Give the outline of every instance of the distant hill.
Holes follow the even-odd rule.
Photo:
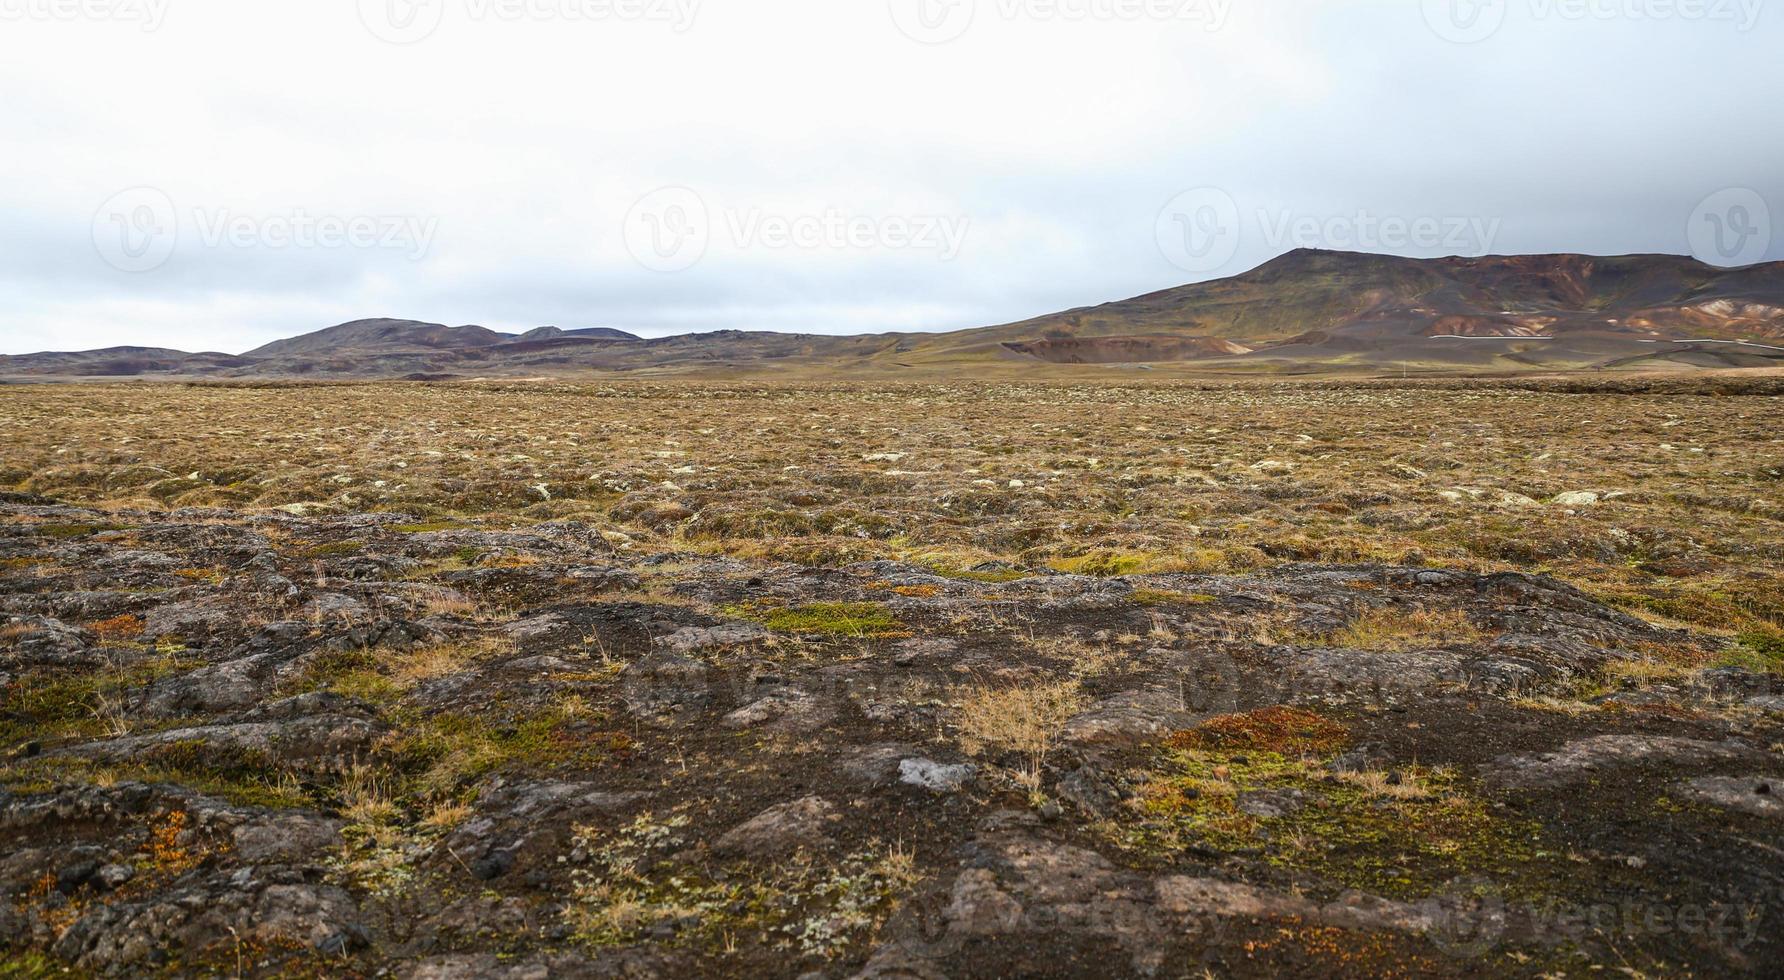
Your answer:
[[[138,348],[0,357],[0,378],[293,378],[331,379],[574,376],[624,372],[643,376],[795,373],[808,377],[853,377],[1039,374],[1127,367],[1184,373],[1285,374],[1410,372],[1477,373],[1633,368],[1698,369],[1784,365],[1784,262],[1728,270],[1667,254],[1603,257],[1567,254],[1421,260],[1384,255],[1298,249],[1241,275],[996,326],[950,332],[837,336],[725,331],[646,340],[616,329],[541,327],[516,336],[487,329],[392,319],[356,320],[233,355]]]
[[[368,319],[341,324],[297,337],[274,342],[246,353],[244,357],[263,360],[292,356],[362,352],[418,351],[473,348],[495,346],[512,337],[478,326],[448,327],[444,325],[392,319]]]

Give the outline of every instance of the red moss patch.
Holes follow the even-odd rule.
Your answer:
[[[1222,751],[1245,750],[1274,752],[1283,755],[1322,754],[1342,749],[1349,741],[1349,733],[1344,727],[1314,712],[1283,706],[1273,706],[1246,713],[1216,717],[1191,730],[1176,733],[1167,741],[1172,748]]]
[[[89,628],[94,632],[103,643],[111,644],[131,641],[140,636],[144,628],[144,622],[136,616],[126,614],[91,624]]]

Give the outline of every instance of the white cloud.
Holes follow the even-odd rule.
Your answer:
[[[574,0],[528,0],[545,18],[475,18],[488,0],[423,0],[444,12],[437,31],[411,45],[389,45],[364,27],[359,11],[410,0],[167,1],[157,30],[122,15],[150,0],[114,0],[119,17],[94,21],[13,15],[39,0],[0,0],[0,206],[12,225],[0,242],[0,352],[131,343],[233,350],[359,316],[405,316],[503,327],[612,325],[652,332],[730,327],[823,331],[966,327],[1122,297],[1186,279],[1154,244],[1157,209],[1186,188],[1222,186],[1252,213],[1466,215],[1501,221],[1500,250],[1682,251],[1689,209],[1721,186],[1754,186],[1784,215],[1784,135],[1767,121],[1783,79],[1776,17],[1743,33],[1726,24],[1512,19],[1480,45],[1450,45],[1427,28],[1418,2],[1234,2],[1217,32],[1196,19],[1129,19],[1129,0],[975,0],[972,26],[952,42],[924,46],[899,32],[885,0],[706,0],[691,20],[565,19],[565,11],[619,10]],[[716,214],[761,213],[795,222],[835,212],[879,227],[901,218],[943,217],[971,228],[957,258],[894,245],[896,236],[785,249],[718,241],[687,271],[663,275],[634,261],[621,225],[638,197],[668,184],[695,188]],[[206,248],[197,222],[224,209],[265,229],[298,215],[438,223],[419,260],[392,249],[270,247],[264,235]],[[106,265],[93,245],[94,212],[121,189],[158,187],[173,204],[181,238],[165,265],[133,275]],[[1249,235],[1225,275],[1268,257],[1265,236]]]

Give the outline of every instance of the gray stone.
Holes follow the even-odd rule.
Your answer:
[[[653,643],[657,648],[681,655],[718,650],[723,650],[765,640],[772,634],[764,628],[750,623],[731,623],[712,627],[685,627],[665,636],[656,638]]]
[[[1570,742],[1554,752],[1503,756],[1489,769],[1487,777],[1490,782],[1512,789],[1526,789],[1563,786],[1587,780],[1597,772],[1655,762],[1691,763],[1696,764],[1737,760],[1755,755],[1753,748],[1738,742],[1716,742],[1656,735],[1629,734],[1595,736]]]
[[[1122,693],[1102,700],[1068,722],[1062,735],[1065,742],[1138,744],[1186,727],[1191,723],[1191,715],[1185,711],[1180,694],[1166,690],[1146,690]]]
[[[822,798],[812,796],[772,807],[728,832],[717,841],[714,849],[721,854],[762,859],[775,859],[801,848],[821,846],[828,842],[827,825],[837,818],[833,806]]]
[[[1698,778],[1675,785],[1675,791],[1682,797],[1694,801],[1758,816],[1775,818],[1784,817],[1784,779],[1767,776],[1716,777]]]
[[[1260,790],[1241,793],[1237,799],[1236,806],[1242,812],[1264,819],[1274,819],[1297,812],[1306,805],[1306,795],[1298,789]]]
[[[900,782],[940,793],[956,792],[972,779],[975,773],[975,767],[967,764],[946,765],[922,758],[907,758],[899,763]]]

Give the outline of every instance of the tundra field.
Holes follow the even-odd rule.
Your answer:
[[[721,382],[0,386],[0,978],[74,974],[459,977],[1534,976],[1776,975],[1784,957],[1784,378],[1771,375],[1507,381],[853,385]]]

